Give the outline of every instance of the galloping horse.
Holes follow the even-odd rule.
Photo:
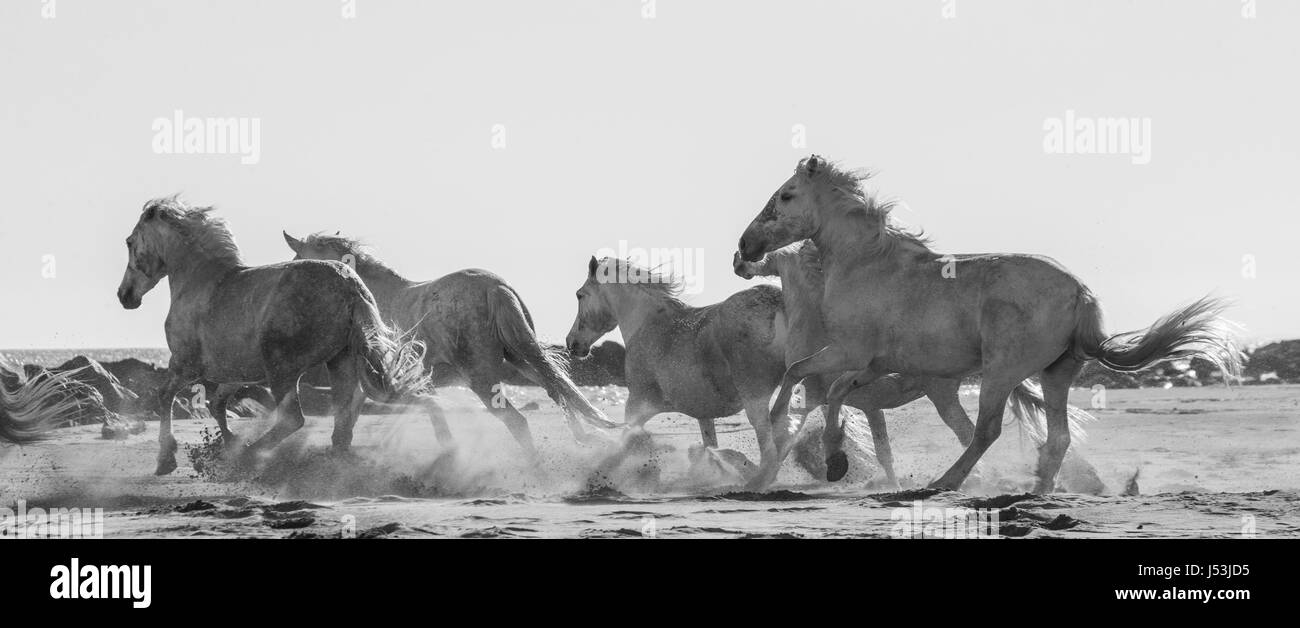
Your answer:
[[[697,419],[705,447],[718,447],[714,420],[744,410],[755,431],[760,451],[760,468],[749,484],[756,489],[773,481],[781,463],[777,452],[784,448],[785,429],[774,430],[768,418],[768,402],[784,370],[784,326],[779,288],[762,284],[740,292],[719,303],[695,308],[679,300],[680,284],[669,277],[623,260],[591,257],[585,282],[577,291],[578,311],[565,343],[571,353],[581,358],[587,355],[593,342],[617,327],[622,331],[626,349],[625,369],[629,394],[625,410],[625,423],[629,430],[640,430],[653,416],[665,412],[679,412]]]
[[[1220,299],[1203,298],[1158,320],[1147,331],[1105,336],[1099,304],[1089,289],[1056,262],[1044,257],[1019,254],[944,256],[932,250],[924,239],[890,223],[889,206],[863,191],[865,175],[846,172],[815,155],[802,161],[745,230],[737,245],[743,261],[758,261],[764,253],[810,237],[822,253],[826,292],[821,304],[829,345],[789,366],[770,415],[783,416],[794,385],[813,374],[843,373],[828,390],[828,425],[848,392],[886,372],[954,379],[978,372],[983,374],[975,432],[963,455],[931,486],[956,490],[1001,431],[1004,406],[1009,393],[1026,378],[1039,373],[1047,413],[1047,441],[1039,451],[1036,492],[1050,492],[1070,441],[1066,408],[1069,387],[1086,361],[1095,360],[1116,371],[1138,371],[1167,360],[1201,356],[1230,376],[1240,373],[1241,352],[1220,315],[1226,306]]]
[[[486,408],[503,422],[530,457],[537,457],[527,420],[501,393],[501,382],[516,370],[545,389],[549,396],[564,409],[570,430],[581,441],[589,440],[578,420],[606,429],[617,427],[572,384],[563,360],[537,342],[532,318],[516,291],[498,276],[485,270],[465,269],[428,282],[410,282],[366,251],[357,240],[335,235],[312,235],[300,240],[284,233],[285,240],[296,255],[294,259],[342,260],[352,265],[373,294],[383,317],[391,324],[413,331],[414,336],[425,344],[424,362],[436,386],[464,382],[480,399]]]
[[[227,444],[234,440],[227,427],[225,407],[229,396],[248,384],[270,384],[279,419],[248,451],[259,452],[271,448],[305,423],[297,395],[297,384],[304,371],[323,363],[328,367],[336,412],[332,441],[335,451],[347,451],[360,407],[367,397],[382,402],[421,402],[438,430],[447,430],[440,407],[424,392],[429,382],[422,372],[420,343],[405,340],[384,324],[370,291],[351,267],[337,262],[298,261],[262,266],[246,266],[224,221],[212,215],[212,207],[189,207],[175,196],[148,201],[127,241],[128,259],[117,297],[125,309],[138,309],[144,296],[165,276],[169,279],[171,300],[165,328],[170,354],[167,383],[159,390],[161,417],[156,475],[164,475],[176,469],[176,441],[171,432],[171,401],[184,386],[201,379],[219,384],[211,411]]]
[[[820,307],[824,291],[820,253],[810,239],[766,253],[758,262],[744,262],[738,252],[733,259],[733,271],[746,280],[758,276],[780,276],[784,307],[789,323],[785,354],[787,366],[827,345],[827,337]],[[963,447],[969,446],[975,429],[959,400],[960,379],[925,377],[890,374],[876,379],[870,386],[852,391],[844,403],[865,411],[873,435],[876,457],[891,485],[898,486],[883,410],[900,407],[924,396],[928,397],[944,422],[954,433]],[[1029,381],[1023,381],[1012,390],[1009,400],[1013,416],[1035,443],[1041,445],[1046,439],[1042,393]],[[844,433],[838,420],[828,420],[822,436],[826,459],[827,481],[838,481],[847,472],[847,459],[842,448]],[[806,397],[810,408],[824,403],[826,390],[833,383],[834,377],[822,375],[806,379]],[[1085,436],[1081,423],[1093,420],[1091,415],[1071,406],[1068,411],[1071,431],[1080,437]]]

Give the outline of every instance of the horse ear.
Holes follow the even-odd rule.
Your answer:
[[[598,262],[594,255],[589,259],[589,277],[594,277],[596,273],[598,266]]]
[[[287,244],[295,253],[299,253],[303,243],[299,240],[288,234],[287,231],[282,231],[283,236]]]
[[[825,164],[825,160],[814,153],[804,161],[804,170],[809,177],[814,176],[824,168]]]

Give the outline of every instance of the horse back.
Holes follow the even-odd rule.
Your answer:
[[[440,364],[458,367],[478,362],[475,358],[489,358],[502,362],[505,355],[492,305],[492,297],[499,289],[514,291],[501,277],[489,271],[471,268],[457,271],[430,281],[415,283],[380,305],[383,316],[403,330],[415,329],[417,338],[426,343],[426,363],[431,366]]]
[[[922,261],[913,261],[885,270],[870,265],[830,276],[823,302],[830,342],[873,354],[878,368],[885,370],[954,378],[977,370],[990,353],[1006,353],[1010,344],[1052,346],[1064,350],[1074,325],[1074,309],[1082,284],[1053,260],[1039,256],[1016,254],[988,254],[937,257]]]
[[[350,346],[355,306],[372,297],[355,272],[342,263],[303,260],[239,269],[225,277],[214,287],[200,326],[204,368],[216,380],[248,380],[255,376],[260,377],[273,370],[303,370],[331,359]]]
[[[699,308],[686,308],[668,320],[660,321],[651,327],[652,335],[628,346],[629,381],[635,371],[653,370],[655,381],[667,405],[694,417],[725,416],[736,413],[745,399],[771,393],[784,371],[784,337],[778,323],[783,314],[780,290],[774,286],[763,284],[740,292],[719,303]]]

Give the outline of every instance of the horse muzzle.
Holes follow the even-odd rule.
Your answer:
[[[590,345],[575,339],[571,339],[566,342],[566,348],[572,356],[579,358],[587,358],[590,354]]]
[[[141,304],[142,300],[135,294],[135,291],[129,288],[119,289],[117,296],[124,309],[131,310],[137,309]]]
[[[740,260],[746,262],[756,262],[762,259],[763,254],[766,252],[764,239],[748,233],[741,237],[738,243],[738,252]]]
[[[750,273],[740,251],[738,249],[733,256],[733,270],[734,274],[743,279],[747,280],[752,279],[754,275]]]

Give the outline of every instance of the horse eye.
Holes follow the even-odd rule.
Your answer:
[[[583,293],[579,292],[576,294],[577,299],[581,300],[584,296]]]
[[[793,199],[794,195],[790,193],[782,193],[779,199],[783,202],[787,202]]]

